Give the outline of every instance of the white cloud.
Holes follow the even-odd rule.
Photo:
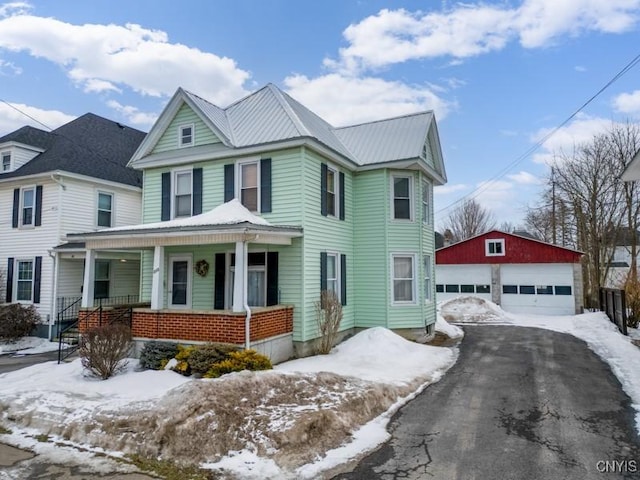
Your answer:
[[[575,72],[576,71],[582,73],[587,71],[587,68],[583,66],[578,66],[580,65],[574,67]]]
[[[354,72],[422,58],[452,57],[454,61],[503,49],[509,42],[518,41],[525,48],[537,48],[546,46],[566,35],[576,36],[589,31],[616,33],[628,31],[636,25],[640,11],[640,0],[526,0],[519,6],[513,9],[507,2],[492,6],[481,4],[458,4],[453,8],[437,12],[412,12],[402,9],[394,10],[384,9],[377,13],[347,27],[343,34],[349,45],[339,50],[339,59],[325,59],[325,65],[336,70]]]
[[[114,100],[109,100],[107,103],[108,106],[116,111],[127,119],[127,122],[134,126],[149,130],[158,118],[156,113],[141,112],[137,107],[122,105]]]
[[[0,75],[6,75],[4,76],[15,75],[19,75],[22,73],[22,69],[11,62],[7,62],[0,59]]]
[[[55,110],[46,110],[24,104],[12,103],[13,108],[5,103],[0,103],[0,135],[4,135],[26,125],[30,125],[37,128],[44,130],[54,129],[72,120],[77,117]],[[34,118],[43,123],[46,127],[32,119]]]
[[[239,68],[234,60],[179,44],[170,43],[167,34],[163,31],[147,29],[135,24],[119,25],[101,25],[93,24],[75,25],[50,18],[39,17],[26,13],[24,3],[22,8],[4,9],[5,18],[0,17],[0,48],[16,52],[28,52],[31,56],[46,59],[62,67],[73,81],[88,92],[113,91],[126,87],[143,95],[159,97],[169,96],[180,86],[193,91],[220,105],[229,104],[247,93],[243,86],[250,76],[248,72]]]
[[[286,78],[284,83],[289,94],[333,125],[338,126],[354,124],[427,110],[434,110],[438,121],[443,119],[456,105],[441,98],[426,86],[410,85],[400,82],[371,77],[353,77],[333,73],[314,78],[309,78],[303,75],[293,75]]]
[[[446,185],[438,186],[434,187],[433,191],[435,196],[442,196],[466,190],[469,188],[466,184],[444,184]]]
[[[517,184],[524,185],[538,185],[542,183],[540,178],[528,172],[524,171],[519,172],[515,174],[511,174],[506,176]]]
[[[599,117],[594,117],[584,114],[578,114],[572,121],[557,131],[542,144],[541,151],[533,155],[533,161],[537,163],[550,165],[554,160],[554,155],[563,152],[567,154],[571,154],[576,146],[591,141],[595,135],[601,134],[609,131],[612,125],[612,120]],[[542,140],[554,130],[550,128],[541,129],[532,136],[532,141],[537,142]]]
[[[613,106],[616,111],[636,117],[640,116],[640,90],[636,90],[630,93],[623,93],[614,98],[613,102]]]

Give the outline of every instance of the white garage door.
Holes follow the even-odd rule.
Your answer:
[[[491,269],[490,265],[436,265],[436,298],[437,302],[445,301],[463,295],[470,295],[479,297],[491,301]]]
[[[500,271],[501,289],[501,305],[504,310],[516,313],[526,313],[546,315],[562,315],[575,313],[575,303],[573,279],[573,269],[571,264],[519,264],[517,265],[502,265]]]

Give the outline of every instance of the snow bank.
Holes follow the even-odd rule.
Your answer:
[[[287,362],[276,366],[276,370],[284,372],[316,372],[320,371],[331,372],[346,376],[352,376],[366,380],[404,386],[414,383],[418,379],[438,380],[442,374],[455,360],[455,352],[449,349],[418,344],[407,340],[383,327],[375,327],[363,331],[337,346],[327,355],[304,358]]]
[[[51,342],[46,339],[35,337],[24,337],[15,342],[0,342],[0,354],[16,353],[16,352],[22,355],[27,355],[45,353],[59,350],[59,344],[56,342]]]
[[[438,305],[438,310],[443,319],[450,323],[461,323],[470,322],[474,323],[483,322],[502,322],[509,321],[511,314],[504,311],[501,307],[494,303],[474,296],[461,296],[450,300],[442,302]]]
[[[438,313],[435,327],[435,331],[439,333],[443,334],[452,339],[458,339],[463,337],[464,333],[462,329],[454,325],[450,324]]]

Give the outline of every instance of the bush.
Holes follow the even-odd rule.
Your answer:
[[[178,344],[170,342],[150,341],[145,344],[141,352],[139,361],[142,368],[147,369],[159,370],[163,369],[167,362],[178,354]]]
[[[192,374],[203,375],[215,364],[226,359],[230,353],[238,350],[238,348],[234,346],[221,344],[207,343],[209,344],[200,345],[196,347],[189,357],[188,361]]]
[[[322,354],[328,354],[334,345],[343,315],[341,303],[335,292],[327,290],[323,290],[319,301],[315,302],[316,318],[318,329],[320,336],[317,342],[316,347],[317,353]]]
[[[187,376],[191,375],[191,369],[189,363],[189,359],[191,355],[195,350],[196,347],[193,345],[188,346],[178,345],[178,352],[174,358],[178,361],[177,365],[172,368],[175,371],[183,375]]]
[[[131,349],[131,331],[128,326],[120,324],[111,324],[92,328],[83,334],[80,343],[79,354],[81,358],[82,366],[92,374],[99,377],[104,380],[109,378],[126,367],[127,363],[126,359]]]
[[[228,373],[246,370],[256,371],[261,370],[268,370],[272,368],[272,364],[268,357],[258,353],[254,350],[245,350],[241,351],[234,351],[228,354],[226,359],[216,363],[205,373],[204,378],[216,378]]]
[[[11,341],[15,341],[30,334],[38,323],[40,323],[40,317],[34,305],[9,304],[0,306],[0,339]]]

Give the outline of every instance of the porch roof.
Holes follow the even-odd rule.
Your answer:
[[[207,212],[189,217],[159,222],[110,228],[92,232],[67,234],[67,239],[71,242],[85,242],[87,249],[120,248],[148,248],[156,246],[162,246],[216,243],[232,243],[240,241],[249,241],[254,243],[291,244],[291,238],[302,237],[302,227],[272,225],[264,219],[248,211],[236,198]]]

